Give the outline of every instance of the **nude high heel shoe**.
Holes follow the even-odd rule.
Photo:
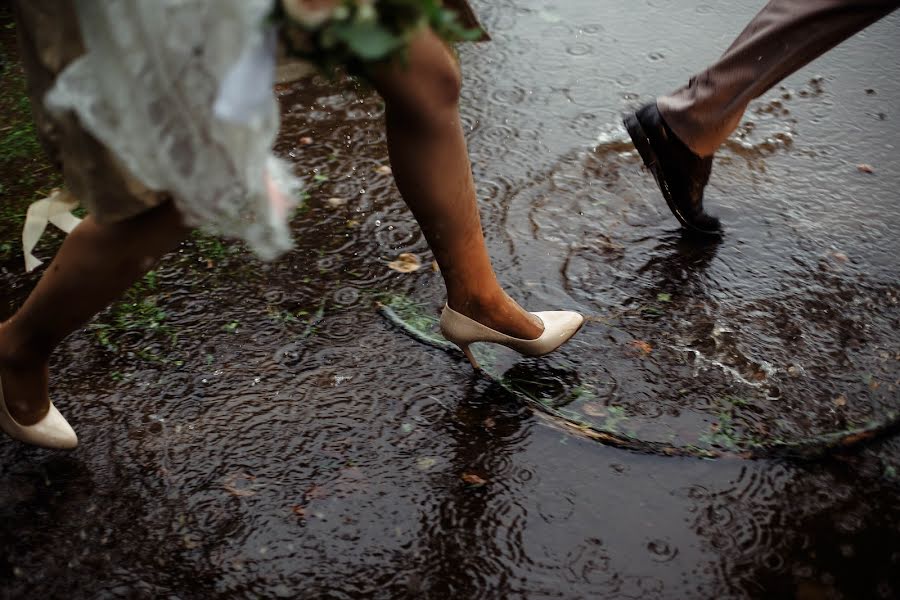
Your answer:
[[[72,428],[51,402],[49,410],[43,419],[34,425],[28,426],[20,425],[10,414],[7,408],[2,386],[2,380],[0,380],[0,429],[14,439],[33,445],[51,449],[74,449],[78,443],[76,434]]]
[[[542,321],[544,330],[541,336],[532,340],[516,338],[503,334],[483,325],[445,305],[441,316],[440,325],[443,336],[448,340],[459,346],[475,369],[480,368],[468,345],[477,342],[489,342],[505,346],[527,356],[539,356],[547,354],[559,347],[577,333],[584,323],[584,317],[578,313],[567,311],[552,311],[531,313]]]

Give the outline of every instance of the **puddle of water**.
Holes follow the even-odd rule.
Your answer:
[[[67,342],[55,360],[52,394],[81,435],[82,448],[66,456],[0,443],[0,596],[9,597],[547,598],[552,597],[893,597],[900,591],[900,520],[896,500],[900,445],[891,439],[858,454],[811,465],[653,457],[613,450],[547,426],[501,388],[473,377],[467,365],[400,335],[376,313],[374,302],[383,292],[406,294],[437,310],[441,304],[439,277],[428,270],[401,276],[385,266],[401,252],[430,253],[389,178],[376,170],[387,162],[379,101],[337,84],[320,82],[303,90],[282,90],[285,130],[278,147],[313,185],[307,211],[294,221],[298,250],[277,264],[261,265],[233,246],[196,236],[163,263],[152,279]],[[462,50],[466,76],[464,111],[492,254],[507,288],[532,309],[576,307],[598,318],[558,358],[614,384],[595,391],[601,402],[613,398],[640,420],[644,436],[686,435],[719,417],[722,398],[741,397],[730,427],[790,434],[843,426],[896,407],[898,376],[897,166],[891,146],[896,138],[896,16],[878,25],[757,103],[717,163],[709,197],[729,226],[723,242],[706,247],[683,239],[618,127],[618,113],[678,84],[726,45],[755,8],[734,3],[656,1],[624,10],[613,3],[575,0],[562,6],[503,0],[481,7],[495,42]],[[36,280],[20,274],[21,256],[0,258],[0,312],[11,313]],[[4,222],[1,239],[14,239],[16,225]],[[874,177],[855,171],[863,161],[877,168]]]

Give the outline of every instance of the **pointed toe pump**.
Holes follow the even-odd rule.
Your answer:
[[[569,311],[558,311],[536,312],[532,314],[541,320],[544,328],[542,335],[536,339],[530,340],[515,338],[496,331],[456,311],[445,305],[441,316],[440,325],[442,333],[447,340],[455,344],[461,349],[475,369],[480,368],[470,349],[470,344],[477,342],[486,342],[500,344],[527,356],[539,356],[547,354],[555,350],[577,333],[584,323],[584,317],[578,313]]]
[[[2,386],[2,380],[0,380],[0,428],[12,438],[33,445],[51,449],[72,449],[77,446],[78,440],[75,432],[66,420],[59,412],[51,402],[48,412],[41,421],[29,426],[20,425],[10,414],[6,404]]]

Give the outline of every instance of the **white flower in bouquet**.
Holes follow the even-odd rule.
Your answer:
[[[342,0],[281,0],[285,13],[293,20],[310,28],[315,28],[338,15],[334,14],[344,9]]]

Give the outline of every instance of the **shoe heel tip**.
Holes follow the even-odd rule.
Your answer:
[[[469,346],[461,347],[461,349],[472,366],[477,372],[481,370],[480,366],[478,362],[474,356]]]

